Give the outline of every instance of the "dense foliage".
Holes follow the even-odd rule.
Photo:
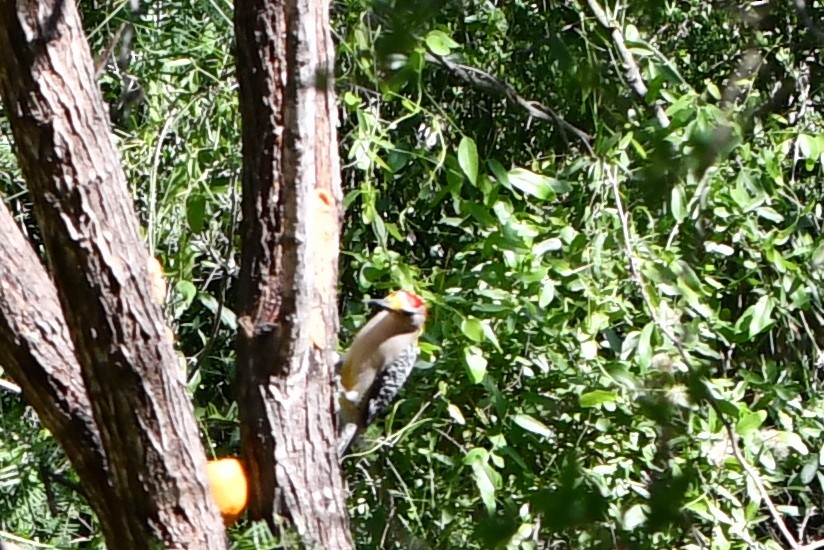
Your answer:
[[[824,409],[819,371],[824,329],[821,159],[824,154],[824,125],[818,107],[822,97],[819,17],[791,3],[634,2],[618,11],[595,0],[583,2],[435,2],[343,0],[334,5],[346,209],[341,275],[342,347],[367,314],[360,299],[398,287],[414,288],[432,303],[421,363],[397,405],[346,461],[353,526],[360,547],[775,548],[788,546],[780,526],[805,543],[824,537],[824,455],[821,450]],[[238,436],[232,390],[239,131],[229,2],[168,1],[138,7],[114,1],[82,6],[94,54],[115,45],[100,77],[150,250],[161,259],[170,282],[167,308],[211,453],[237,453]],[[90,514],[58,449],[12,391],[0,394],[0,530],[60,547],[99,543]],[[6,131],[0,155],[0,184],[7,203],[36,237]],[[241,548],[270,547],[278,543],[261,525],[240,525],[231,534]]]

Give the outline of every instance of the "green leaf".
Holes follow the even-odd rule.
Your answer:
[[[740,436],[745,436],[757,430],[763,423],[767,416],[766,411],[762,410],[746,414],[736,423],[736,431]]]
[[[184,309],[190,306],[197,294],[197,288],[193,283],[187,280],[180,280],[175,285],[175,290],[181,297],[182,305]]]
[[[385,243],[387,236],[387,232],[384,220],[379,216],[375,216],[372,222],[372,227],[374,231],[379,243]]]
[[[811,265],[815,270],[823,266],[824,266],[824,241],[816,247],[811,257]]]
[[[533,254],[539,256],[549,252],[561,250],[563,247],[563,242],[558,237],[552,237],[554,238],[547,239],[537,244],[533,248]]]
[[[587,360],[593,360],[597,358],[598,354],[599,347],[597,341],[591,340],[586,340],[580,343],[580,349],[582,357]]]
[[[468,373],[473,384],[477,384],[482,382],[486,373],[488,363],[481,350],[474,346],[468,346],[464,348],[464,358]]]
[[[677,260],[670,266],[676,274],[677,272],[679,285],[685,287],[690,290],[697,293],[701,293],[701,283],[699,278],[691,266],[685,260]]]
[[[464,136],[461,140],[458,149],[458,162],[462,170],[470,182],[474,185],[477,183],[478,171],[478,155],[475,141],[471,138]]]
[[[623,515],[622,520],[622,525],[624,530],[631,531],[643,524],[646,520],[646,515],[645,506],[640,504],[635,504],[628,509]]]
[[[362,100],[359,96],[355,94],[350,91],[347,91],[342,94],[341,98],[341,102],[345,105],[349,107],[354,107],[362,104]]]
[[[818,471],[818,461],[817,457],[815,457],[808,461],[802,469],[800,474],[800,478],[803,484],[807,485],[811,483],[815,478],[815,476]]]
[[[459,408],[455,404],[450,403],[447,408],[449,414],[452,419],[457,423],[461,425],[465,425],[466,423],[465,419]]]
[[[573,189],[572,185],[568,181],[559,180],[555,178],[548,178],[551,187],[554,192],[559,195],[570,193]]]
[[[819,152],[816,140],[813,136],[806,134],[799,134],[797,137],[798,150],[803,158],[808,159],[812,158],[817,159],[820,153]]]
[[[616,149],[620,151],[624,151],[633,140],[635,134],[631,131],[630,131],[623,135],[616,148]]]
[[[481,322],[482,332],[487,341],[491,343],[498,351],[503,351],[500,345],[497,337],[488,320],[486,320]]]
[[[809,455],[809,449],[801,437],[796,433],[788,431],[780,431],[777,435],[779,442],[786,446],[794,449],[803,456]]]
[[[769,296],[762,296],[755,305],[748,308],[747,312],[751,311],[751,318],[748,327],[749,337],[751,338],[770,327],[773,323],[771,315],[775,305],[773,299]]]
[[[707,252],[712,253],[718,254],[725,257],[731,256],[735,253],[735,249],[734,249],[728,245],[721,243],[715,243],[708,240],[705,244],[705,248]]]
[[[653,354],[652,341],[652,337],[655,326],[654,322],[650,322],[645,325],[640,334],[636,350],[636,359],[639,365],[642,369],[646,369],[650,367]]]
[[[237,329],[237,319],[235,313],[225,304],[220,305],[215,297],[208,293],[199,291],[198,296],[199,301],[210,311],[216,314],[220,309],[220,318],[223,325],[233,330]]]
[[[555,285],[552,281],[548,281],[543,284],[539,298],[538,304],[540,308],[545,308],[554,300],[555,296]]]
[[[472,466],[476,464],[482,464],[487,462],[489,457],[489,453],[486,449],[480,448],[472,448],[465,454],[462,464]]]
[[[580,395],[579,405],[584,408],[589,408],[598,406],[602,404],[615,402],[617,399],[617,395],[613,392],[602,390],[597,390]]]
[[[487,166],[494,177],[501,185],[507,188],[511,188],[507,171],[501,163],[494,159],[487,159]]]
[[[546,199],[554,195],[552,187],[552,179],[547,177],[522,168],[514,168],[508,172],[508,179],[511,184],[525,194],[541,199]]]
[[[188,224],[191,230],[195,233],[199,233],[203,231],[205,225],[206,199],[202,194],[193,194],[188,197],[186,204],[186,215]]]
[[[756,213],[761,217],[773,222],[778,223],[782,223],[784,220],[784,216],[782,215],[774,209],[770,207],[763,206],[756,209]]]
[[[678,223],[683,222],[687,215],[687,205],[682,185],[677,185],[672,189],[671,202],[671,207],[673,216]]]
[[[639,32],[636,26],[632,24],[627,24],[624,29],[624,33],[625,41],[634,42],[638,42],[642,40]]]
[[[553,433],[551,429],[542,422],[527,414],[517,414],[512,417],[514,423],[525,430],[549,439],[553,437]]]
[[[489,465],[490,454],[487,450],[480,448],[473,448],[468,451],[464,457],[463,464],[472,468],[474,478],[482,500],[488,512],[493,513],[496,507],[495,497],[497,489],[501,487],[502,481],[500,474]]]
[[[500,484],[500,475],[487,463],[474,462],[472,466],[473,473],[479,493],[487,511],[490,515],[495,513],[496,506],[496,489]]]
[[[449,55],[452,49],[459,47],[459,44],[444,32],[439,30],[434,30],[429,32],[425,38],[425,42],[427,46],[434,54],[442,56]]]
[[[462,320],[460,329],[463,334],[472,341],[480,343],[484,340],[484,328],[482,322],[476,318],[468,317]]]

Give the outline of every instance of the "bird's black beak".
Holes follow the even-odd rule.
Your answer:
[[[370,299],[365,302],[370,306],[378,309],[387,310],[391,310],[393,309],[391,305],[386,299]]]

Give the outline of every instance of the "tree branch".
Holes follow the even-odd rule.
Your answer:
[[[5,205],[0,201],[0,282],[0,351],[0,363],[17,384],[16,388],[37,413],[40,420],[62,446],[86,489],[86,493],[100,520],[106,537],[116,537],[125,528],[121,503],[110,494],[105,455],[97,428],[91,414],[91,407],[82,381],[73,343],[70,338],[55,287],[34,250],[16,225]]]
[[[0,388],[6,391],[11,393],[20,394],[22,390],[19,385],[13,383],[6,380],[0,379]]]
[[[192,408],[160,307],[152,299],[146,263],[147,252],[142,243],[121,163],[108,127],[106,109],[94,78],[94,67],[75,4],[70,0],[0,1],[0,91],[11,126],[20,165],[28,185],[62,309],[106,456],[111,495],[120,504],[122,521],[105,530],[109,547],[147,549],[159,538],[166,547],[225,548],[225,536],[214,502],[206,495],[205,458]],[[37,309],[41,305],[33,301],[27,307]]]
[[[306,546],[335,550],[352,548],[343,484],[336,449],[332,358],[338,327],[336,296],[341,194],[335,127],[336,114],[333,83],[334,62],[327,1],[301,0],[236,0],[235,8],[243,156],[241,196],[243,242],[239,280],[238,396],[243,452],[253,481],[249,513],[253,519],[265,519],[275,528],[277,514],[289,517]]]
[[[625,73],[629,86],[642,102],[646,103],[648,90],[630,50],[626,46],[623,33],[619,27],[611,20],[596,0],[587,0],[587,3],[595,17],[603,28],[611,33],[612,40],[623,60],[625,68]],[[660,125],[665,128],[669,126],[669,120],[661,105],[654,102],[651,106]]]
[[[465,84],[484,93],[497,97],[503,97],[510,103],[524,110],[531,116],[540,120],[554,122],[562,129],[570,132],[575,135],[590,155],[594,155],[591,145],[592,136],[568,122],[553,109],[539,102],[527,99],[520,95],[513,86],[499,79],[480,69],[454,62],[446,58],[428,51],[426,57],[427,61],[434,62],[446,68],[452,75]]]

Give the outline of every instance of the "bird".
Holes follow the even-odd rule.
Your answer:
[[[418,344],[428,313],[427,305],[421,297],[410,291],[398,290],[381,299],[374,299],[367,301],[369,305],[378,309],[377,313],[362,327],[353,340],[350,347],[339,363],[338,374],[340,385],[338,424],[338,455],[342,457],[360,433],[377,418],[385,414],[406,382],[417,360],[419,352]]]

